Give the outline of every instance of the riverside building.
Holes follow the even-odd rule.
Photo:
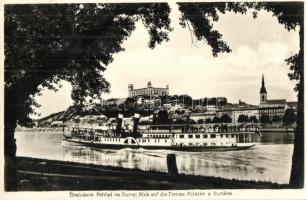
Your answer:
[[[271,118],[273,118],[275,116],[283,117],[284,113],[285,113],[286,109],[291,108],[295,110],[296,112],[297,102],[287,102],[286,99],[274,99],[268,100],[267,97],[267,91],[265,85],[264,77],[262,74],[262,82],[260,92],[260,100],[259,109],[259,116],[266,115],[267,115]]]

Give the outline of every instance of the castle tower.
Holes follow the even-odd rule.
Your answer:
[[[149,88],[153,87],[152,86],[151,81],[148,81],[147,86]]]
[[[260,91],[260,105],[265,104],[267,104],[267,92],[265,87],[264,76],[263,74],[262,76],[262,83]]]
[[[128,84],[128,96],[131,97],[134,95],[132,94],[133,92],[133,84]]]

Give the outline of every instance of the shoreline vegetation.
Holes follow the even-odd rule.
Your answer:
[[[206,176],[197,176],[180,174],[176,176],[163,172],[147,171],[108,166],[104,166],[64,161],[60,161],[25,157],[17,157],[17,191],[62,191],[68,190],[72,191],[81,190],[170,190],[174,189],[178,190],[183,189],[286,189],[290,188],[288,184],[281,184],[259,181],[248,181]]]
[[[18,127],[17,126],[16,131],[21,131],[38,132],[45,132],[49,131],[56,132],[63,132],[63,127],[42,127],[30,128],[22,127]],[[289,132],[294,132],[294,128],[284,128],[286,127],[279,128],[271,127],[269,128],[260,128],[260,132],[282,132],[280,133]],[[65,130],[70,130],[69,128],[65,128]]]

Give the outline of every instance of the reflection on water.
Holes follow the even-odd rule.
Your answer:
[[[258,138],[259,143],[251,149],[239,151],[209,152],[183,152],[167,150],[125,149],[118,150],[93,148],[81,146],[70,143],[64,143],[62,146],[61,133],[57,133],[39,132],[35,133],[31,132],[19,132],[16,134],[17,144],[17,156],[23,156],[70,161],[128,168],[167,172],[167,154],[175,154],[177,162],[178,172],[184,174],[204,175],[247,180],[258,180],[271,181],[281,183],[287,183],[289,180],[293,147],[293,133],[263,133],[263,137]]]
[[[282,133],[274,132],[262,132],[262,136],[260,138],[257,134],[256,137],[256,142],[261,143],[265,143],[265,144],[269,143],[276,144],[292,144],[294,140],[294,133],[292,132],[286,132]]]

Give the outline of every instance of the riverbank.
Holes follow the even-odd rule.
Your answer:
[[[17,157],[17,185],[18,191],[35,191],[84,190],[160,190],[183,189],[283,189],[289,186],[285,184],[277,184],[268,182],[232,180],[214,177],[210,177],[186,175],[171,176],[167,173],[130,169],[114,167],[109,167],[90,164],[86,164],[70,162],[31,158],[25,157]]]
[[[23,127],[19,127],[15,129],[17,130],[16,131],[34,132],[63,132],[63,127],[41,127],[29,128]],[[294,132],[294,128],[290,127],[289,128],[281,127],[266,127],[264,128],[260,128],[259,131],[262,132],[272,132],[285,133]],[[72,128],[65,127],[65,131],[70,131]]]

